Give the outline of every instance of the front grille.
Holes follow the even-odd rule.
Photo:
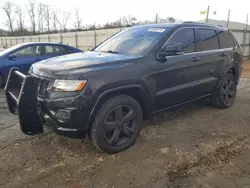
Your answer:
[[[35,77],[36,81],[37,96],[41,97],[45,97],[47,89],[49,82],[49,80],[39,77]]]

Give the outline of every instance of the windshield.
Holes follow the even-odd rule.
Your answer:
[[[0,52],[0,56],[2,56],[20,47],[21,46],[23,45],[19,44],[14,46],[13,46],[4,50]]]
[[[105,52],[112,53],[117,53],[125,55],[131,55],[140,56],[144,55],[156,44],[157,44],[160,39],[165,33],[168,28],[160,28],[140,27],[134,27],[120,32],[109,39],[96,48],[95,51]]]

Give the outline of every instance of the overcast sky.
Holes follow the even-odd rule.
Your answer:
[[[227,14],[229,7],[231,10],[231,20],[245,23],[247,14],[250,6],[250,0],[239,0],[235,1],[231,0],[230,1],[222,0],[125,0],[121,1],[117,0],[92,0],[88,1],[84,0],[36,0],[37,3],[41,2],[45,4],[49,4],[51,7],[59,9],[62,11],[71,11],[76,7],[80,8],[80,13],[84,24],[91,24],[95,22],[97,24],[104,24],[104,23],[116,20],[123,16],[130,15],[134,16],[138,19],[144,20],[147,19],[151,20],[155,18],[155,14],[158,13],[161,18],[172,17],[180,19],[184,21],[193,21],[205,19],[205,15],[200,15],[200,11],[206,10],[209,4],[211,8],[211,14],[210,18],[214,19],[223,20],[227,20]],[[10,0],[15,4],[20,6],[25,9],[25,4],[27,4],[29,0]],[[6,17],[2,10],[0,12],[0,27],[6,28],[4,24]],[[26,10],[25,19],[25,25],[29,25],[27,11]],[[6,0],[0,0],[0,6],[2,7]],[[73,21],[69,21],[68,27],[73,27],[72,25]],[[217,11],[216,15],[212,15],[213,11]]]

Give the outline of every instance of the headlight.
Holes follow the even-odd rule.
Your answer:
[[[66,92],[80,91],[84,88],[87,82],[86,80],[55,80],[54,84],[52,89],[56,91],[68,91]]]

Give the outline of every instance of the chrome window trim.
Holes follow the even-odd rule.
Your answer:
[[[215,27],[214,29],[212,28],[203,27],[197,26],[190,26],[186,27],[187,26],[180,28],[175,31],[164,44],[161,48],[159,52],[157,54],[159,53],[170,40],[177,32],[183,29],[205,29],[214,30],[216,33],[218,39],[218,43],[219,41],[218,34]],[[197,52],[184,53],[183,55],[187,55],[187,54],[189,55],[201,53],[207,52],[218,51],[227,50],[231,49],[230,50],[235,48],[235,45],[234,47],[228,48],[223,48],[222,50],[222,48],[210,50],[208,50]],[[166,56],[169,57],[174,57],[172,56]],[[179,55],[175,55],[173,56],[177,56]]]

